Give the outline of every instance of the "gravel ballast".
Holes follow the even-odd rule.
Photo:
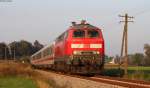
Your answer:
[[[109,84],[97,82],[84,79],[77,78],[63,75],[57,74],[51,72],[41,71],[42,70],[38,71],[43,75],[47,77],[47,78],[52,80],[55,81],[56,84],[64,88],[126,88],[124,87],[123,87],[116,85]]]

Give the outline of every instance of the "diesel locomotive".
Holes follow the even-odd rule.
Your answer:
[[[80,22],[82,23],[77,24],[76,22],[72,22],[72,25],[64,32],[53,41],[54,42],[46,46],[31,56],[30,63],[31,61],[32,66],[40,68],[48,68],[52,70],[63,72],[71,73],[84,74],[90,74],[90,73],[94,74],[98,74],[103,70],[104,64],[104,57],[105,53],[104,40],[103,35],[101,29],[90,24],[89,24],[84,20]]]

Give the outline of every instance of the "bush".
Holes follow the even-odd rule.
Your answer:
[[[102,75],[107,76],[118,77],[122,77],[124,74],[124,70],[122,69],[117,68],[114,68],[110,69],[104,69],[103,73],[102,74]]]
[[[35,71],[33,70],[29,64],[25,64],[13,62],[3,62],[5,63],[1,63],[0,66],[0,76],[29,76],[29,77],[37,75]]]

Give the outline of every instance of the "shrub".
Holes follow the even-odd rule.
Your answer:
[[[29,76],[29,77],[37,75],[37,73],[33,70],[29,64],[16,63],[12,62],[3,62],[5,63],[1,63],[0,66],[0,76],[12,76],[10,75],[15,76]]]
[[[102,74],[102,75],[107,76],[120,77],[122,77],[124,74],[124,70],[122,69],[117,68],[113,68],[111,69],[105,69]]]

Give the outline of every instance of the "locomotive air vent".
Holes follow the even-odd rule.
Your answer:
[[[73,54],[76,55],[89,55],[100,54],[100,52],[98,51],[75,51],[77,50],[73,51]]]
[[[82,20],[80,24],[76,24],[76,22],[72,22],[72,26],[82,25],[86,25],[87,24],[88,26],[88,23],[86,23],[86,20]]]
[[[86,20],[82,20],[81,23],[77,24],[76,22],[72,22],[72,26],[70,27],[73,27],[75,29],[86,29],[84,28],[89,29],[96,29],[98,28],[94,26],[89,24],[89,23],[86,22]]]
[[[86,24],[86,20],[82,20],[81,23],[82,24]]]
[[[82,55],[88,55],[93,54],[93,52],[81,52]]]
[[[76,24],[76,22],[72,22],[72,26],[75,26]]]

